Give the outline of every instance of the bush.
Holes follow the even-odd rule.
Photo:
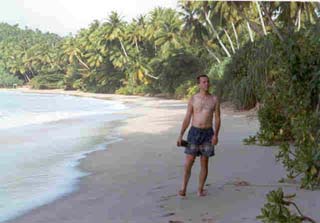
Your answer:
[[[198,91],[198,88],[195,82],[196,81],[193,81],[189,80],[179,86],[175,91],[175,98],[181,99],[184,98],[189,98],[195,93]]]
[[[265,52],[268,45],[273,56],[266,57],[265,72],[261,81],[264,85],[258,84],[259,88],[253,86],[252,90],[254,98],[258,98],[262,105],[258,112],[258,116],[260,124],[260,130],[254,138],[263,145],[281,144],[280,149],[276,157],[277,161],[281,161],[287,170],[289,177],[294,177],[301,176],[301,187],[308,189],[313,189],[320,186],[320,112],[320,53],[318,49],[320,46],[318,29],[315,26],[315,32],[312,27],[308,30],[302,30],[289,36],[282,42],[278,40],[267,37],[268,41],[259,41],[267,45],[261,45],[255,50],[258,56],[260,51]],[[245,67],[248,74],[241,73],[240,78],[234,77],[236,81],[231,80],[237,89],[241,89],[241,81],[244,80],[248,84],[257,74],[252,76],[250,72],[255,70],[249,67],[250,62],[243,60],[243,64],[235,64],[236,67]],[[249,138],[245,142],[252,142],[253,138]],[[228,73],[234,67],[229,67]],[[237,56],[237,62],[241,63]],[[231,64],[236,63],[232,60]],[[237,98],[234,94],[233,98]]]
[[[294,136],[295,140],[293,146],[287,142],[282,143],[279,151],[276,157],[277,161],[281,161],[284,166],[288,172],[288,178],[294,178],[302,174],[301,181],[301,187],[307,189],[314,189],[320,187],[320,114],[314,113],[304,112],[300,112],[300,114],[295,117],[291,119],[292,132]]]
[[[222,80],[224,76],[227,65],[230,63],[231,59],[230,58],[226,58],[220,63],[216,63],[211,66],[209,71],[208,73],[209,79],[213,81]]]
[[[261,210],[261,214],[256,218],[261,220],[265,223],[295,223],[310,222],[315,223],[315,220],[307,216],[303,215],[301,211],[298,207],[292,200],[293,197],[295,197],[295,194],[289,195],[284,195],[283,191],[280,187],[278,190],[274,190],[269,192],[266,196],[267,198],[267,202]],[[289,206],[294,207],[296,212],[295,214]]]
[[[276,36],[271,34],[263,38],[259,39],[252,43],[248,42],[233,55],[231,61],[226,61],[224,65],[224,72],[222,80],[219,81],[218,87],[218,91],[224,101],[225,100],[232,101],[238,109],[252,109],[258,102],[262,102],[264,94],[269,86],[271,86],[275,78],[279,75],[288,67],[286,59],[282,55],[278,48],[280,43]]]
[[[197,83],[195,82],[197,81],[186,81],[186,82],[180,85],[176,90],[174,96],[175,98],[182,99],[182,98],[187,99],[194,95],[195,94],[199,92],[199,88]],[[210,93],[215,94],[216,94],[216,90],[215,85],[212,85],[209,90]]]
[[[153,88],[163,93],[167,93],[171,95],[174,95],[178,87],[185,88],[180,85],[184,84],[188,85],[188,81],[195,81],[196,76],[203,72],[201,62],[197,57],[190,53],[185,51],[179,52],[172,52],[169,57],[158,59],[159,58],[154,59],[150,62],[150,66],[155,74],[160,78],[152,83]],[[178,91],[179,97],[183,97],[182,90]]]
[[[5,71],[1,69],[0,70],[0,87],[3,88],[13,88],[14,85],[20,86],[23,85],[23,81],[21,80],[17,77],[11,74],[5,73]]]
[[[31,80],[29,83],[32,88],[39,89],[59,89],[64,87],[64,83],[63,81],[64,75],[62,74],[47,74],[45,75],[39,75],[31,79]]]
[[[150,85],[146,85],[142,84],[143,85],[137,85],[129,84],[127,85],[122,87],[115,91],[117,94],[132,95],[144,95],[148,94],[153,95],[157,93]]]
[[[73,90],[80,89],[81,83],[80,85],[80,80],[82,76],[81,75],[77,70],[75,66],[70,65],[67,67],[67,71],[65,76],[64,74],[64,82],[63,80],[64,86],[62,87],[66,90]]]

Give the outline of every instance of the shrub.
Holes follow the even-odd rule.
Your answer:
[[[152,95],[155,93],[149,85],[138,85],[134,86],[130,85],[127,85],[120,88],[115,91],[117,94],[132,95],[143,95],[148,94]]]
[[[184,98],[188,98],[195,93],[198,89],[196,84],[195,81],[193,81],[189,80],[180,85],[175,91],[175,98],[179,98],[180,99]]]
[[[180,85],[186,84],[187,86],[189,80],[193,81],[198,74],[202,73],[202,68],[201,61],[197,57],[190,53],[185,51],[179,52],[173,52],[167,57],[161,59],[157,58],[151,60],[150,65],[153,71],[160,78],[157,80],[152,82],[153,88],[163,93],[167,93],[173,95],[174,95],[178,87],[181,86],[180,94],[179,97],[184,97],[181,95],[183,86]]]
[[[280,145],[280,150],[276,157],[277,161],[281,161],[287,170],[290,177],[296,177],[301,175],[301,187],[311,189],[320,186],[320,112],[320,51],[316,49],[320,47],[319,37],[319,25],[315,25],[315,27],[295,33],[289,36],[282,42],[277,39],[267,36],[265,40],[259,40],[258,43],[253,43],[238,53],[226,68],[226,72],[223,81],[227,86],[224,92],[241,106],[249,108],[253,106],[255,101],[261,102],[261,106],[258,112],[258,117],[260,124],[259,132],[253,137],[248,138],[244,143],[249,143],[255,140],[261,144],[266,145],[271,145],[276,144]],[[263,66],[256,66],[256,64],[260,64],[259,60],[266,62]],[[244,56],[242,61],[240,55]],[[258,55],[266,55],[263,57]]]
[[[21,80],[17,77],[11,74],[6,73],[4,70],[0,69],[0,87],[3,88],[13,88],[14,85],[20,86],[23,85],[23,81]]]
[[[292,200],[295,196],[295,194],[289,195],[284,195],[283,191],[280,187],[278,190],[274,190],[270,192],[266,195],[267,199],[267,202],[261,210],[261,214],[256,218],[265,223],[297,223],[308,222],[315,223],[315,220],[307,216],[303,215],[301,211],[298,207]],[[296,213],[289,209],[289,205],[295,208]]]
[[[29,83],[32,88],[39,89],[54,89],[63,88],[63,81],[64,75],[62,74],[48,74],[44,75],[39,75],[31,79],[31,80]]]

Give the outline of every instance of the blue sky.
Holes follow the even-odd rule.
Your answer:
[[[37,28],[43,31],[53,32],[63,36],[70,33],[74,34],[81,28],[87,27],[92,21],[96,19],[101,21],[107,17],[112,10],[119,12],[125,20],[129,21],[140,14],[143,14],[158,6],[176,8],[178,3],[177,0],[0,0],[0,22],[6,22],[10,24],[18,24],[23,28],[27,26],[34,29]]]

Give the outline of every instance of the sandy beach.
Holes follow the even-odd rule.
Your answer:
[[[266,201],[265,194],[272,190],[282,186],[285,193],[296,193],[296,202],[304,214],[320,222],[320,191],[299,190],[299,183],[278,183],[279,179],[287,175],[281,164],[275,162],[276,147],[247,146],[242,144],[242,139],[255,134],[259,127],[254,111],[246,112],[233,111],[227,104],[221,106],[222,122],[219,138],[219,143],[216,147],[216,154],[209,162],[209,173],[206,185],[209,194],[205,197],[196,197],[199,168],[199,160],[197,159],[192,171],[186,198],[177,197],[177,192],[180,187],[182,178],[184,159],[183,149],[175,147],[176,141],[186,109],[186,101],[149,97],[97,94],[74,91],[52,90],[33,90],[26,88],[20,88],[13,91],[62,94],[122,101],[131,108],[124,113],[130,117],[124,121],[113,123],[114,131],[118,132],[122,140],[107,146],[106,150],[94,152],[81,160],[79,168],[90,173],[79,181],[77,190],[48,204],[35,209],[6,223],[74,223],[101,222],[112,223],[132,222],[141,223],[180,222],[242,223],[252,223],[259,222],[256,218]],[[241,181],[247,182],[247,186],[238,186]]]

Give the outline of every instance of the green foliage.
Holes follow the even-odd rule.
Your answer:
[[[291,195],[284,195],[283,191],[280,187],[278,190],[274,190],[270,192],[266,195],[267,199],[267,202],[261,210],[261,214],[256,218],[258,219],[265,223],[286,223],[290,222],[291,223],[314,222],[316,222],[308,216],[304,216],[301,212],[298,207],[295,203],[291,201],[295,196],[295,194]],[[290,205],[294,207],[296,209],[294,213],[289,207]]]
[[[189,98],[198,91],[198,88],[195,82],[190,80],[185,82],[178,87],[176,89],[174,94],[176,98]]]
[[[220,63],[216,63],[211,66],[209,72],[208,71],[208,75],[210,79],[210,80],[217,81],[223,79],[223,78],[227,64],[230,63],[231,59],[230,58],[226,58]]]
[[[320,65],[319,52],[315,49],[320,46],[316,32],[308,32],[302,31],[292,36],[287,48],[290,72],[285,83],[279,81],[280,86],[276,92],[278,96],[276,101],[279,105],[274,110],[269,112],[270,115],[276,115],[276,111],[286,117],[279,124],[282,131],[276,133],[281,137],[285,136],[285,138],[289,137],[293,139],[294,145],[283,144],[277,156],[277,160],[282,162],[288,171],[290,176],[302,175],[301,182],[301,187],[309,189],[313,189],[320,186],[320,154],[320,135],[319,131],[320,127],[320,115],[319,111],[320,95],[319,73]]]
[[[222,81],[224,88],[224,97],[228,97],[242,108],[252,108],[258,101],[261,105],[258,114],[260,125],[260,129],[256,136],[244,140],[244,143],[252,143],[255,141],[263,145],[272,145],[276,144],[281,145],[277,156],[277,160],[282,162],[288,172],[290,177],[296,177],[301,174],[301,187],[311,189],[320,186],[319,173],[319,160],[315,158],[320,150],[319,144],[320,114],[319,112],[320,98],[319,72],[320,68],[320,54],[317,49],[320,45],[319,39],[317,35],[319,32],[319,25],[315,25],[307,30],[302,30],[286,37],[285,43],[272,36],[268,36],[254,43],[250,43],[236,54],[226,68],[226,72]]]
[[[64,73],[63,66],[64,58],[62,54],[64,52],[60,49],[61,45],[61,37],[55,34],[49,33],[43,33],[38,30],[33,31],[27,28],[25,29],[21,29],[17,26],[11,26],[5,23],[0,23],[0,64],[8,73],[19,77],[24,78],[25,82],[29,82],[31,78],[39,74],[43,75],[45,74],[60,73]]]
[[[147,93],[147,87],[142,85],[134,87],[132,86],[128,86],[122,87],[118,89],[117,89],[115,93],[119,94],[130,95],[143,95]]]
[[[24,82],[17,77],[12,75],[11,75],[7,73],[2,69],[0,67],[0,87],[3,88],[11,88],[15,85],[16,86],[21,86],[23,83]]]
[[[271,145],[284,140],[289,140],[291,136],[292,138],[290,126],[288,126],[288,120],[286,114],[279,109],[279,99],[275,98],[279,95],[271,94],[270,92],[266,92],[266,96],[265,100],[268,104],[264,106],[258,110],[258,115],[260,123],[260,130],[256,137],[260,144],[265,145]]]
[[[255,144],[257,140],[256,136],[250,136],[247,138],[243,139],[243,143],[246,145],[250,145]]]
[[[63,79],[64,75],[62,74],[50,74],[46,75],[39,75],[33,78],[29,83],[32,88],[37,89],[55,89],[62,88],[63,84]]]
[[[81,81],[78,83],[82,83],[79,86],[81,90],[86,91],[97,93],[114,93],[121,85],[121,81],[119,80],[124,77],[123,73],[116,70],[112,70],[114,71],[110,71],[110,73],[102,73],[102,72],[98,74],[96,73],[92,75],[90,75],[86,77],[82,77]]]
[[[269,35],[266,37],[258,40],[252,43],[250,41],[237,51],[230,62],[226,61],[224,65],[224,72],[222,80],[219,83],[218,88],[224,100],[229,100],[233,102],[238,109],[249,109],[254,107],[256,103],[261,101],[268,86],[272,85],[273,81],[274,75],[279,75],[281,72],[279,67],[287,67],[281,56],[275,52],[277,49],[279,42],[274,35]]]
[[[64,75],[63,84],[64,82],[64,89],[67,90],[72,90],[81,89],[81,84],[79,83],[81,78],[82,77],[80,73],[77,72],[76,66],[69,65],[67,69],[66,75]]]
[[[148,94],[149,95],[153,95],[157,93],[152,87],[153,86],[147,85],[135,85],[129,84],[127,85],[122,87],[118,89],[117,89],[115,93],[119,94],[130,95],[144,95]]]
[[[301,188],[311,189],[320,188],[320,114],[303,112],[296,117],[291,119],[292,127],[292,131],[295,137],[294,145],[290,145],[290,144],[286,142],[281,144],[280,149],[276,157],[277,161],[281,161],[287,170],[290,178],[302,175],[301,182]]]
[[[199,91],[198,85],[194,85],[190,87],[187,89],[187,98],[189,98],[195,94]]]
[[[174,95],[176,91],[179,96],[183,98],[183,93],[182,89],[186,88],[180,85],[186,84],[186,85],[191,87],[190,82],[188,85],[188,81],[195,81],[197,75],[202,72],[201,67],[202,69],[201,63],[197,57],[188,52],[184,51],[176,51],[171,53],[171,56],[161,59],[154,59],[150,62],[150,66],[154,73],[158,74],[159,79],[153,82],[153,87],[163,93],[168,93]],[[180,90],[176,89],[181,86]]]

